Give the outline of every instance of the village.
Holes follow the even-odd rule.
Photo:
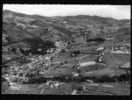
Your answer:
[[[81,15],[76,16],[56,17],[45,17],[37,15],[28,15],[15,12],[7,10],[8,11],[3,11],[3,16],[2,51],[2,65],[1,63],[2,71],[2,94],[25,94],[58,95],[130,95],[130,57],[131,52],[130,51],[131,47],[130,42],[130,25],[129,27],[130,20],[119,20],[110,18],[106,18],[97,16]]]
[[[86,56],[86,52],[85,50],[85,55],[81,56],[78,56],[81,54],[78,52],[74,52],[68,56],[72,56],[72,59],[59,59],[59,54],[63,51],[61,50],[65,50],[67,46],[66,43],[59,41],[58,40],[55,44],[56,48],[51,48],[47,50],[47,54],[43,56],[44,55],[33,56],[33,54],[29,52],[29,55],[25,58],[28,59],[30,61],[29,63],[22,65],[13,64],[10,68],[9,74],[6,75],[7,78],[8,76],[8,81],[12,89],[16,89],[20,88],[16,85],[16,87],[13,82],[26,83],[30,82],[30,81],[38,79],[42,77],[46,79],[45,80],[44,83],[47,79],[47,83],[46,84],[52,88],[55,87],[57,87],[62,84],[61,82],[57,81],[49,81],[57,77],[65,77],[67,80],[72,78],[72,80],[76,80],[76,78],[79,82],[79,77],[85,77],[84,73],[80,73],[80,69],[83,72],[84,69],[89,66],[89,70],[91,70],[92,71],[87,72],[86,76],[87,78],[90,74],[91,76],[93,72],[94,73],[94,70],[106,69],[107,69],[106,65],[104,61],[104,54],[109,51],[107,50],[106,52],[104,47],[95,48],[97,49],[93,51],[95,52],[96,50],[96,57],[89,59],[89,52],[88,52]],[[123,49],[126,47],[116,47],[110,51],[108,52],[110,53],[125,54],[129,54],[127,52],[122,50]],[[119,67],[119,68],[125,70],[128,74],[131,72],[127,72],[130,70],[130,62],[128,62]],[[71,71],[69,72],[63,72],[63,70],[62,68],[62,72],[59,73],[58,71],[56,72],[52,72],[53,69],[62,67],[63,68],[63,66],[67,66],[67,67],[66,71],[67,71],[67,69]],[[87,81],[96,86],[96,85],[93,80],[86,79]],[[38,52],[42,52],[42,48],[37,48]],[[30,50],[30,48],[24,48],[25,52],[28,50]],[[73,90],[73,94],[76,94],[77,90]],[[87,59],[89,60],[80,60],[82,59]],[[72,64],[70,64],[70,62],[75,62]],[[82,87],[83,90],[86,87]],[[96,66],[96,68],[94,69],[94,66]],[[106,75],[107,77],[107,72]],[[18,48],[17,50],[19,50]],[[120,53],[119,51],[120,49]],[[60,60],[57,60],[58,59]],[[108,86],[109,88],[109,85]]]

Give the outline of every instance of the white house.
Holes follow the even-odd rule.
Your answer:
[[[82,67],[91,65],[95,65],[97,63],[94,61],[89,61],[87,62],[83,62],[79,64],[81,68]]]

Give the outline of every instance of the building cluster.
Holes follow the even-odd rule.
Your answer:
[[[111,53],[122,54],[130,54],[130,50],[129,52],[130,49],[130,46],[128,45],[121,45],[123,46],[120,45],[118,46],[116,46],[112,47],[112,49]]]
[[[21,82],[26,82],[30,80],[31,79],[33,79],[33,77],[38,77],[42,75],[44,73],[46,69],[50,67],[52,63],[51,60],[52,57],[50,56],[36,56],[27,58],[30,60],[30,62],[22,65],[12,64],[14,65],[10,66],[10,70],[9,73],[10,77],[11,77],[15,78],[13,79],[18,81]]]

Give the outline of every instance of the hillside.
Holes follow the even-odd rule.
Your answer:
[[[84,91],[77,94],[97,95],[101,94],[112,95],[121,95],[125,93],[125,95],[129,95],[130,68],[130,38],[130,20],[125,19],[121,20],[96,16],[83,15],[73,16],[68,16],[62,17],[58,16],[52,17],[47,17],[39,15],[28,15],[7,10],[3,10],[3,15],[2,46],[2,75],[7,81],[6,77],[8,76],[8,78],[17,83],[22,83],[22,88],[17,91],[11,90],[10,88],[4,89],[5,93],[24,93],[39,94],[57,94],[56,90],[59,94],[61,90],[62,90],[68,94],[79,87],[84,85],[83,89],[77,91]],[[49,81],[55,85],[54,81],[58,81],[64,85],[63,89],[55,90],[52,86],[46,91],[46,84],[50,84]],[[112,87],[110,91],[107,87],[103,88],[103,83],[107,83],[114,86]],[[12,80],[13,75],[20,76]],[[98,87],[97,91],[98,90],[103,92],[94,91],[96,86]],[[127,64],[129,68],[124,68]],[[100,85],[92,85],[90,85],[96,83]],[[91,80],[90,83],[86,80]],[[37,83],[41,86],[36,86]],[[89,89],[84,89],[85,86]],[[95,83],[91,83],[92,80]],[[45,89],[46,93],[43,92]],[[41,93],[39,90],[42,90]]]

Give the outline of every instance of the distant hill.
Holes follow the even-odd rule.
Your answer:
[[[97,16],[81,15],[75,16],[68,16],[62,17],[58,16],[54,17],[48,17],[37,15],[30,15],[19,13],[14,12],[9,10],[4,10],[3,13],[3,34],[8,37],[3,39],[7,39],[7,43],[3,41],[3,46],[7,46],[9,47],[13,45],[14,46],[18,46],[22,47],[25,46],[29,46],[32,44],[27,42],[28,40],[32,39],[35,41],[39,41],[39,43],[43,43],[45,41],[50,41],[54,42],[58,40],[74,42],[75,43],[84,43],[88,42],[86,40],[88,39],[95,38],[99,37],[104,38],[114,37],[115,40],[119,40],[118,42],[123,40],[127,42],[131,41],[130,40],[130,20],[119,20],[110,18],[106,18]]]

